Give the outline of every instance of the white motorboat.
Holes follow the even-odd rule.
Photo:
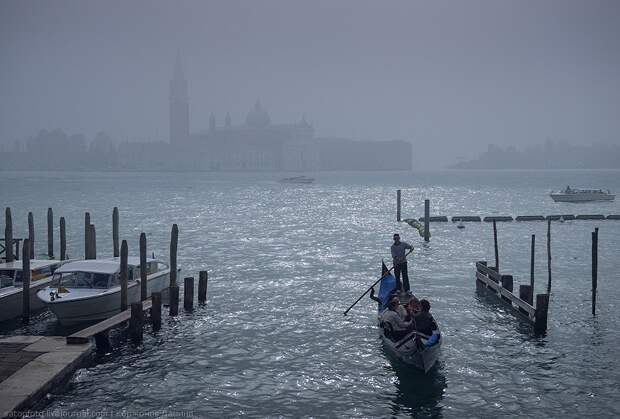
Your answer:
[[[50,286],[37,292],[37,296],[56,316],[61,324],[66,326],[84,322],[100,321],[110,317],[120,312],[121,298],[120,271],[120,258],[101,259],[77,261],[64,265],[55,272]],[[147,262],[147,295],[161,291],[169,286],[170,270],[168,265],[160,261],[148,257]],[[140,261],[138,257],[128,257],[128,304],[140,301]]]
[[[308,184],[313,183],[315,179],[310,177],[307,177],[303,175],[299,176],[291,177],[284,178],[279,180],[280,183],[297,184]]]
[[[23,261],[19,260],[0,264],[0,321],[6,320],[20,316],[22,314],[23,288]],[[49,285],[52,279],[52,274],[63,264],[69,261],[49,260],[30,259],[31,281],[29,290],[30,292],[30,309],[33,311],[44,308],[44,303],[39,300],[36,296],[37,291]]]
[[[558,192],[551,192],[550,195],[555,202],[580,202],[603,201],[612,201],[615,199],[615,195],[608,190],[596,189],[598,190],[588,189],[577,189],[568,187]]]

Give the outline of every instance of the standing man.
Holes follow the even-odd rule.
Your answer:
[[[409,279],[408,276],[406,255],[405,251],[408,249],[412,250],[415,248],[406,242],[400,240],[399,234],[394,234],[393,237],[394,243],[391,247],[391,252],[393,259],[394,272],[397,285],[397,289],[406,292],[410,291]],[[402,273],[402,284],[400,278]]]

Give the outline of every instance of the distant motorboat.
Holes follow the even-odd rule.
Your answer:
[[[465,226],[462,221],[459,221],[458,225],[457,226],[458,229],[464,229],[465,227]]]
[[[603,201],[612,201],[615,199],[615,195],[608,190],[596,189],[598,190],[588,189],[577,189],[568,187],[558,192],[551,192],[550,195],[555,202],[580,202]]]
[[[299,176],[291,177],[284,178],[279,180],[280,183],[295,184],[308,184],[313,183],[315,179],[310,177],[307,177],[303,175]]]

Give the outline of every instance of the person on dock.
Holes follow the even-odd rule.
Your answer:
[[[388,323],[391,330],[391,336],[389,336],[392,340],[397,341],[403,338],[411,329],[413,321],[405,321],[403,316],[406,316],[406,310],[401,306],[398,296],[392,296],[389,301],[388,306],[381,316],[381,323]]]
[[[410,287],[407,268],[406,251],[407,249],[414,250],[413,246],[406,242],[400,240],[400,236],[397,232],[393,237],[394,242],[391,247],[391,252],[393,260],[394,269],[394,273],[397,285],[397,289],[406,292],[410,291]],[[401,273],[402,275],[402,283],[401,280]]]
[[[414,316],[414,320],[416,325],[416,329],[417,331],[429,336],[433,334],[433,331],[437,331],[438,329],[437,323],[430,312],[430,304],[428,300],[424,299],[420,300],[420,310],[418,314]]]

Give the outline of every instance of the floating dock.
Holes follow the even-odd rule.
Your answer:
[[[47,393],[54,390],[69,378],[93,349],[93,345],[89,342],[77,345],[67,345],[64,337],[24,336],[0,337],[0,417],[15,417],[44,398]]]

